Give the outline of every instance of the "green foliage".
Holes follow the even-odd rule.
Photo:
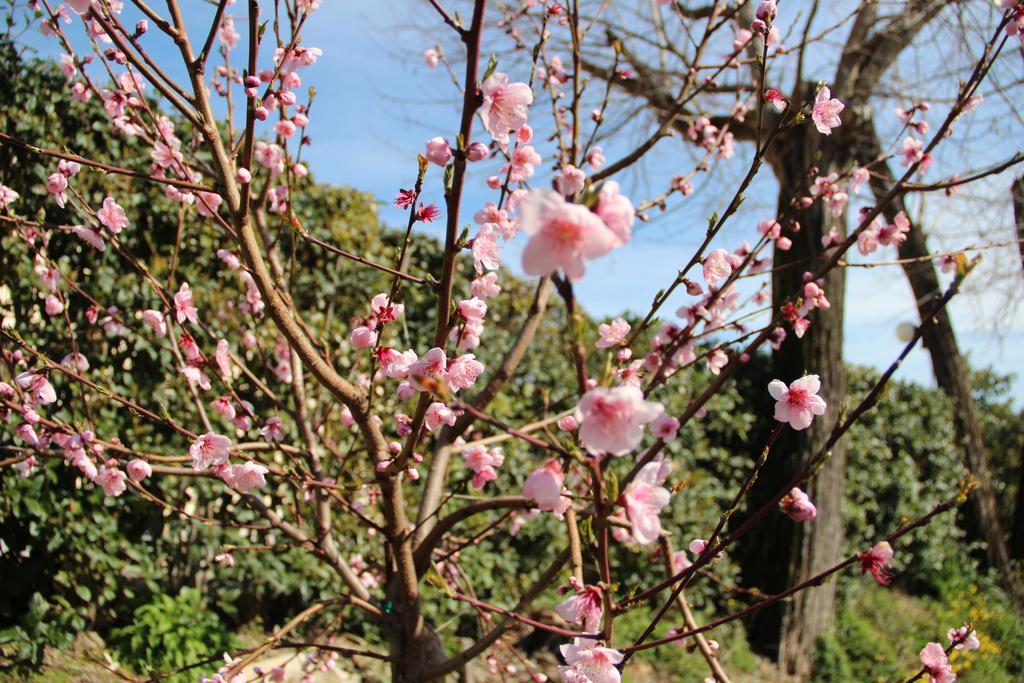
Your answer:
[[[218,616],[210,610],[201,592],[194,588],[184,588],[177,595],[155,594],[150,601],[137,608],[133,613],[131,624],[111,631],[111,643],[123,662],[141,672],[165,672],[182,668],[216,655],[231,648],[233,644],[232,635],[226,633]],[[196,678],[192,673],[183,673],[166,680],[188,681]]]
[[[940,594],[934,598],[914,598],[897,590],[867,583],[858,586],[838,610],[835,632],[819,642],[815,659],[815,681],[822,683],[844,683],[848,681],[886,681],[907,679],[921,666],[917,654],[929,641],[948,645],[946,631],[966,623],[973,623],[982,646],[977,651],[955,651],[949,659],[961,682],[967,683],[1012,683],[1019,680],[1024,657],[1024,633],[1019,615],[987,578],[950,575],[940,578]]]

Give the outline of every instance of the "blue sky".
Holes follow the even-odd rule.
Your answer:
[[[389,204],[398,188],[410,185],[424,140],[439,134],[454,139],[459,97],[443,69],[429,70],[417,56],[433,42],[415,26],[438,24],[426,4],[409,0],[382,0],[373,4],[324,0],[305,34],[304,45],[322,47],[324,54],[317,64],[301,72],[305,85],[315,85],[317,92],[309,133],[314,143],[303,155],[318,180],[367,190],[381,199],[381,216],[394,226],[404,223],[404,216]],[[671,282],[702,236],[707,215],[723,208],[731,194],[728,182],[708,180],[686,204],[637,228],[631,244],[592,264],[576,291],[587,310],[598,318],[629,310],[643,312],[657,291]],[[1021,271],[1013,249],[987,250],[983,268],[952,308],[961,346],[974,363],[1018,374],[1013,391],[1019,406],[1024,397],[1024,317],[1020,305]],[[879,367],[887,366],[902,347],[894,332],[899,322],[916,322],[916,311],[910,290],[898,265],[848,269],[845,355],[849,361]],[[986,237],[1013,224],[1008,192],[1011,174],[1000,174],[950,204],[931,197],[916,209],[929,225],[932,248],[952,249],[986,241]],[[687,170],[690,150],[676,140],[661,142],[652,161],[619,181],[635,200],[658,194],[664,181],[650,182]],[[766,168],[748,193],[749,200],[713,246],[733,248],[744,239],[753,239],[755,222],[774,213],[775,184]],[[493,196],[483,183],[497,166],[484,161],[470,166],[463,222]],[[932,385],[930,362],[923,349],[916,349],[904,364],[898,376]],[[427,179],[427,197],[441,204],[441,171],[432,166]],[[727,178],[745,170],[752,151],[739,146],[730,169],[722,168]],[[523,236],[506,247],[505,263],[517,273]],[[167,47],[158,46],[153,38],[154,53],[165,62],[176,57]],[[205,5],[188,17],[199,25],[209,12]],[[535,119],[549,114],[546,98],[534,112]],[[896,258],[884,250],[871,257],[875,262]],[[39,36],[30,41],[49,51],[53,48]],[[944,177],[941,156],[932,180]],[[605,147],[609,161],[617,156],[613,145]],[[528,74],[512,72],[513,80],[525,80]],[[624,150],[632,140],[628,135],[619,144]],[[670,312],[683,302],[682,298],[665,309]],[[197,0],[185,0],[186,7],[198,5]],[[936,126],[941,115],[931,117]]]

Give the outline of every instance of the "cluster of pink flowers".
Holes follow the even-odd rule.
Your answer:
[[[230,486],[243,493],[265,485],[266,481],[264,475],[270,471],[267,467],[251,461],[247,461],[241,464],[233,464],[229,462],[232,444],[228,437],[211,432],[200,436],[189,448],[189,454],[192,459],[194,469],[199,472],[210,471]]]
[[[385,372],[388,376],[406,380],[402,383],[408,385],[413,391],[430,391],[439,393],[445,390],[455,393],[462,389],[471,387],[484,370],[483,364],[476,360],[474,354],[464,354],[450,360],[443,349],[435,347],[429,351],[419,360],[413,351],[408,351],[401,355],[399,360],[386,368]],[[407,393],[400,386],[399,395]]]
[[[379,293],[372,298],[370,306],[371,310],[370,315],[362,319],[359,324],[354,327],[349,340],[354,349],[364,349],[373,347],[377,344],[379,337],[378,326],[383,326],[401,317],[404,313],[404,305],[392,302],[387,294]]]
[[[15,377],[14,387],[0,381],[0,400],[16,402],[20,390],[20,407],[15,409],[23,421],[13,430],[15,435],[30,448],[41,450],[54,446],[61,449],[65,461],[76,468],[89,480],[102,488],[107,496],[120,496],[127,488],[127,481],[140,482],[152,474],[152,467],[144,460],[134,459],[127,463],[127,477],[117,458],[106,458],[108,447],[97,439],[91,430],[78,432],[62,431],[61,427],[45,426],[39,411],[58,402],[56,391],[43,372],[29,370],[20,373]],[[21,477],[28,477],[39,464],[39,459],[32,454],[17,464]],[[11,411],[5,406],[0,406],[0,421],[6,420]],[[18,362],[20,355],[11,359]],[[120,445],[116,438],[112,443]]]
[[[899,247],[906,239],[911,227],[909,219],[904,212],[900,211],[894,218],[892,224],[885,224],[878,216],[862,231],[858,235],[857,243],[859,252],[863,255],[867,255],[873,252],[880,246],[892,246]]]
[[[504,462],[504,455],[501,448],[488,448],[482,445],[475,445],[463,451],[462,455],[466,467],[474,473],[471,484],[474,489],[482,490],[486,483],[497,479],[497,470]]]
[[[708,117],[697,117],[689,126],[686,132],[687,137],[692,141],[696,142],[709,151],[714,151],[718,159],[729,159],[735,154],[735,138],[732,132],[726,129],[721,129],[713,124]],[[744,44],[750,40],[750,32],[740,28],[740,33],[746,33],[743,39]]]

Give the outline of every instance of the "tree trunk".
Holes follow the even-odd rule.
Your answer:
[[[1010,545],[1010,556],[1016,560],[1024,560],[1024,454],[1022,454],[1020,464],[1011,540]],[[1015,180],[1011,187],[1011,194],[1013,202],[1016,227],[1016,233],[1022,261],[1022,270],[1024,270],[1024,175]]]
[[[1024,175],[1015,180],[1011,186],[1011,195],[1013,203],[1016,227],[1016,234],[1019,250],[1021,257],[1022,273],[1024,273]]]
[[[922,336],[922,343],[929,352],[937,385],[953,402],[953,419],[957,443],[964,453],[964,462],[977,485],[970,495],[971,511],[975,518],[978,532],[985,542],[988,562],[998,571],[1003,588],[1020,603],[1023,594],[1019,575],[1012,563],[995,493],[992,487],[983,435],[966,365],[960,352],[948,310],[944,308],[935,315]],[[934,299],[941,295],[942,287],[933,262],[926,258],[929,253],[923,228],[915,223],[897,252],[904,262],[902,267],[912,289],[921,319],[930,311]],[[876,197],[882,197],[896,182],[888,163],[877,164],[871,183]],[[872,129],[865,138],[864,160],[880,158],[883,151]],[[901,196],[884,208],[885,217],[891,222],[898,212],[907,210]]]
[[[811,325],[801,340],[789,329],[786,340],[772,358],[776,377],[789,383],[808,372],[820,375],[822,387],[820,394],[830,406],[825,417],[816,419],[808,431],[783,430],[750,497],[751,509],[756,509],[783,486],[825,442],[847,391],[842,359],[844,291],[844,270],[835,268],[823,285],[832,308],[811,312]],[[744,578],[768,593],[776,593],[831,566],[841,559],[843,536],[841,508],[845,479],[846,449],[841,441],[810,483],[807,492],[819,510],[815,520],[798,524],[781,514],[768,516],[757,536],[762,542],[744,552]],[[828,582],[797,594],[793,599],[760,611],[747,625],[752,644],[763,653],[775,657],[788,672],[807,679],[811,671],[815,642],[834,624],[835,582]],[[845,229],[845,217],[832,218],[817,201],[810,209],[796,214],[802,228],[793,235],[790,251],[775,250],[773,281],[773,304],[777,309],[786,297],[802,289],[804,272],[817,270],[823,262],[822,237],[833,227]],[[780,182],[779,213],[783,214],[793,198],[807,193],[806,173],[822,141],[812,128],[809,134],[789,137],[769,160]],[[822,149],[825,162],[835,158],[835,147]]]

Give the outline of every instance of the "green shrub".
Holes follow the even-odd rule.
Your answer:
[[[219,616],[210,610],[201,592],[194,588],[184,588],[175,596],[160,594],[153,596],[153,600],[135,609],[130,625],[111,631],[111,644],[123,663],[140,672],[166,672],[182,668],[217,655],[233,647],[234,639]],[[194,673],[183,673],[166,680],[194,680]]]

